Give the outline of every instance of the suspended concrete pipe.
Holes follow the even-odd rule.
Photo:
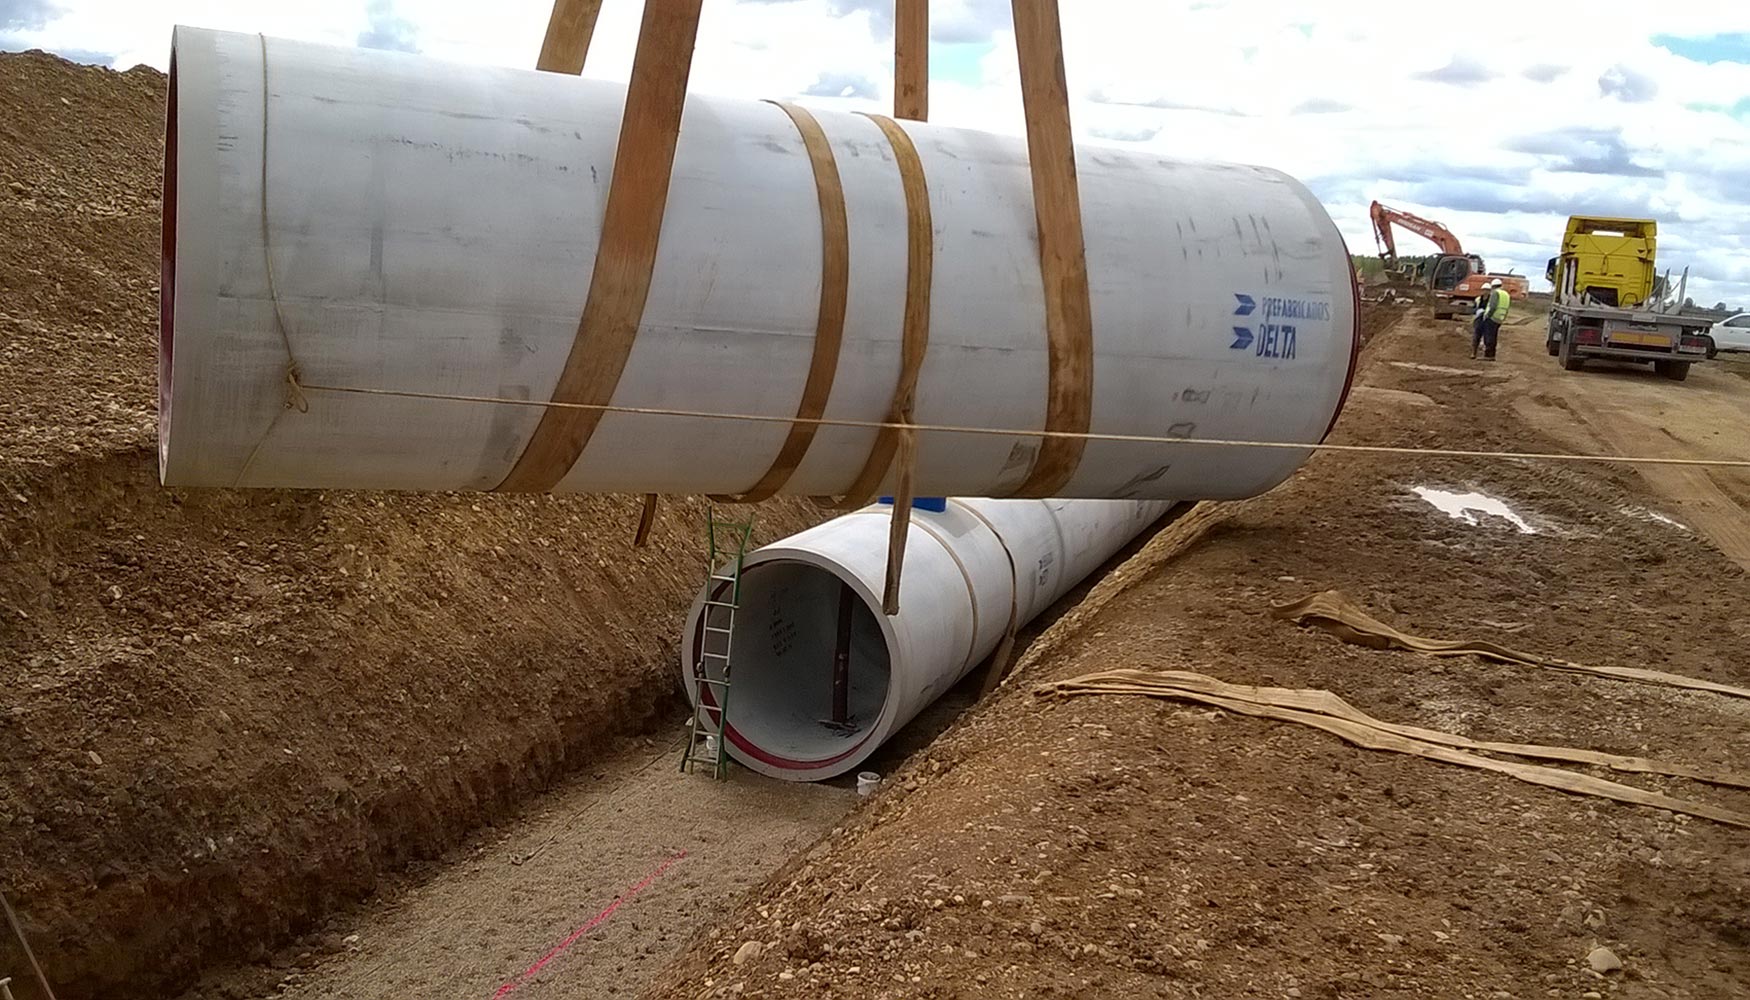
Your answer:
[[[851,494],[876,445],[873,427],[821,426],[810,441],[793,419],[885,421],[900,385],[909,276],[928,279],[927,344],[916,370],[915,423],[1021,431],[1046,428],[1050,364],[1025,140],[914,122],[891,127],[860,114],[697,96],[687,100],[648,302],[623,356],[578,343],[621,124],[625,87],[557,74],[445,63],[415,56],[182,28],[174,37],[166,142],[159,424],[162,480],[170,485],[441,490],[529,489],[740,495],[763,483],[783,494]],[[1305,187],[1274,169],[1177,160],[1143,148],[1084,146],[1077,155],[1093,318],[1088,426],[1094,433],[1315,443],[1325,435],[1341,405],[1357,347],[1350,260],[1336,226]],[[1305,451],[1092,440],[1056,496],[1177,500],[1246,497],[1274,487],[1305,459]],[[914,487],[919,495],[1006,496],[1027,484],[1040,447],[1037,435],[920,433]],[[545,464],[546,479],[508,481],[547,414],[578,412],[496,401],[550,402],[564,372],[608,369],[611,405],[764,416],[769,422],[611,412]],[[335,392],[334,387],[425,394],[428,398]],[[929,259],[913,268],[912,235]]]
[[[682,682],[697,700],[693,664],[704,661],[709,679],[721,680],[721,660],[703,655],[728,649],[732,657],[725,738],[731,756],[754,771],[790,780],[822,780],[853,771],[881,745],[994,650],[1009,630],[1032,620],[1168,511],[1172,503],[1092,500],[950,500],[944,513],[914,510],[906,550],[906,599],[895,617],[880,611],[888,534],[888,508],[870,506],[755,551],[745,558],[738,601],[730,601],[730,583],[712,580],[694,601],[680,646]],[[716,693],[694,708],[703,722],[715,728]],[[716,631],[728,622],[728,603],[738,603],[731,635]]]

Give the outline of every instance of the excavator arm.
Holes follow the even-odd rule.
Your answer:
[[[1397,252],[1391,226],[1396,225],[1425,238],[1436,244],[1443,254],[1464,255],[1459,239],[1442,225],[1406,212],[1391,208],[1376,201],[1371,204],[1370,212],[1377,242],[1383,258],[1391,268],[1397,265]]]

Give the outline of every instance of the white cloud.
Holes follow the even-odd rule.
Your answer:
[[[1650,77],[1625,66],[1617,65],[1606,70],[1598,79],[1600,91],[1604,96],[1615,97],[1626,103],[1640,103],[1653,100],[1658,95],[1658,83]]]
[[[368,0],[366,7],[368,26],[358,37],[356,43],[361,47],[418,53],[417,28],[411,21],[397,13],[394,0]]]
[[[58,13],[57,8],[46,0],[0,0],[0,29],[40,29]]]
[[[1423,18],[1381,16],[1376,4],[1307,4],[1294,0],[1209,0],[1188,4],[1141,0],[1080,0],[1064,4],[1066,59],[1078,131],[1097,141],[1130,141],[1173,155],[1268,164],[1311,183],[1358,253],[1373,248],[1365,207],[1376,198],[1441,220],[1495,263],[1538,275],[1570,212],[1653,213],[1661,221],[1661,265],[1693,265],[1695,298],[1750,303],[1750,115],[1732,109],[1750,94],[1750,64],[1691,62],[1651,43],[1653,31],[1690,37],[1750,30],[1750,4],[1728,0],[1665,5],[1650,21],[1640,0],[1594,0],[1580,19],[1563,4],[1525,4],[1475,30],[1431,34]],[[348,45],[381,29],[386,17],[406,30],[390,36],[439,59],[530,66],[545,26],[550,0],[503,0],[485,9],[473,0],[307,0],[295,5],[254,0],[0,0],[0,45],[112,54],[117,66],[166,63],[171,25],[178,22]],[[819,105],[877,110],[891,103],[892,0],[708,0],[692,85],[698,90],[751,97],[797,96]],[[932,0],[933,33],[937,43],[991,46],[972,72],[932,86],[932,116],[944,123],[1011,133],[1023,128],[1006,0]],[[606,0],[587,74],[625,78],[642,3]]]

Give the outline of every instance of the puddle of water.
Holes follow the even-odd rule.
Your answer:
[[[1668,525],[1687,533],[1692,532],[1689,527],[1670,517],[1650,509],[1635,506],[1621,507],[1621,513],[1641,519]]]
[[[1483,517],[1498,517],[1510,523],[1522,534],[1539,534],[1537,530],[1502,500],[1477,491],[1463,493],[1421,486],[1412,487],[1412,491],[1425,501],[1455,519],[1460,520],[1472,526],[1481,526]]]

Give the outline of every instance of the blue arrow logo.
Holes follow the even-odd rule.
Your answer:
[[[1252,296],[1239,293],[1234,293],[1238,304],[1236,309],[1234,315],[1239,316],[1247,316],[1254,312],[1256,308],[1256,303]]]
[[[1239,350],[1251,347],[1254,341],[1253,331],[1247,328],[1235,326],[1233,330],[1235,341],[1230,345],[1230,349]]]

